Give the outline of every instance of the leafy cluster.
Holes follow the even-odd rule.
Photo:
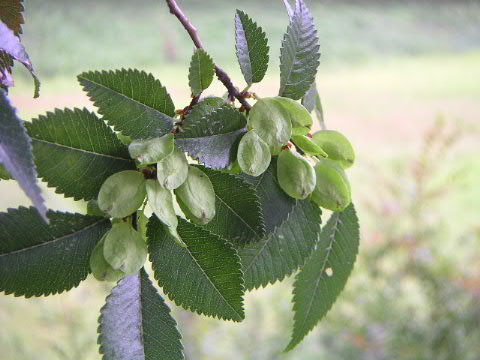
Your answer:
[[[269,48],[266,33],[245,13],[238,10],[235,17],[236,53],[248,88],[240,92],[202,47],[197,37],[191,36],[197,47],[192,57],[188,76],[192,97],[188,105],[178,110],[165,87],[150,74],[140,70],[93,71],[80,74],[78,80],[98,111],[79,109],[54,110],[27,123],[20,122],[3,89],[0,96],[0,179],[15,178],[32,199],[35,207],[12,209],[0,215],[0,291],[17,296],[44,296],[70,290],[92,273],[99,280],[118,281],[101,311],[99,331],[100,351],[106,359],[183,359],[181,336],[165,302],[153,285],[143,265],[147,259],[151,262],[154,277],[164,294],[177,305],[196,313],[238,322],[246,318],[243,300],[245,292],[280,281],[298,271],[293,291],[294,329],[287,351],[296,346],[328,311],[345,285],[358,253],[358,221],[350,196],[350,186],[343,170],[353,165],[353,150],[347,139],[337,132],[324,130],[311,135],[313,110],[324,128],[320,100],[314,84],[319,60],[319,43],[313,20],[303,0],[297,0],[294,9],[289,7],[290,23],[282,43],[280,59],[280,89],[277,97],[263,98],[247,90],[263,79],[268,68]],[[41,179],[63,196],[88,202],[88,214],[72,214],[45,210],[36,181],[36,170]],[[203,96],[216,76],[228,88],[226,97]],[[185,25],[189,25],[174,0],[167,0],[170,9]],[[333,211],[329,221],[321,228],[322,207]],[[21,17],[15,17],[17,27],[7,23],[10,32],[20,32]],[[11,57],[18,60],[8,48],[0,46]],[[253,98],[257,102],[251,107],[247,100]],[[3,66],[2,75],[11,68]]]

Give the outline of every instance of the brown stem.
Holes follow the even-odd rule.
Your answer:
[[[165,0],[168,6],[171,14],[175,16],[180,22],[189,35],[193,42],[196,48],[203,48],[202,42],[199,37],[198,31],[179,7],[176,2],[176,0]],[[250,105],[238,90],[233,84],[230,78],[226,72],[219,67],[215,65],[215,70],[217,77],[227,89],[229,94],[230,99],[236,98],[248,112],[251,108]]]

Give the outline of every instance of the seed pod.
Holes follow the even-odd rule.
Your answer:
[[[334,211],[342,211],[351,203],[351,191],[349,182],[343,169],[340,164],[335,161],[327,159],[320,159],[316,166],[314,167],[317,181],[315,189],[312,194],[312,200],[322,207]]]
[[[169,133],[161,137],[145,140],[136,140],[132,141],[128,147],[129,152],[131,157],[136,160],[142,165],[146,165],[153,164],[158,162],[173,152],[174,148],[174,141],[173,134]]]
[[[243,172],[254,177],[258,176],[265,172],[269,165],[271,160],[271,154],[268,145],[256,134],[255,130],[249,130],[242,138],[239,144],[237,156],[238,163]]]
[[[138,210],[137,213],[137,226],[138,230],[137,230],[141,235],[144,241],[146,242],[147,240],[147,228],[149,219],[148,218],[144,213],[142,210]]]
[[[163,187],[155,180],[147,180],[146,184],[147,196],[149,204],[157,218],[167,227],[169,231],[175,238],[178,244],[185,247],[186,245],[181,239],[176,230],[178,225],[178,219],[173,206],[173,198],[170,190],[168,190]]]
[[[121,271],[113,269],[108,262],[104,259],[103,249],[106,233],[100,241],[93,250],[89,261],[91,270],[93,275],[97,280],[102,281],[110,281],[115,282],[121,279],[126,274]]]
[[[135,212],[142,204],[145,198],[146,193],[144,176],[140,172],[132,170],[126,170],[114,174],[105,180],[99,192],[98,199],[98,205],[101,210],[114,218],[123,218]]]
[[[167,189],[172,190],[177,188],[184,183],[187,177],[188,173],[188,162],[184,152],[177,148],[175,148],[173,152],[157,163],[157,177],[158,181],[161,185]]]
[[[185,214],[192,222],[200,224],[206,224],[212,220],[215,215],[215,194],[213,186],[208,176],[198,168],[190,165],[187,179],[175,192],[178,203]]]
[[[122,271],[127,274],[133,274],[139,271],[146,261],[147,253],[147,246],[141,235],[136,231],[133,228],[129,223],[123,222],[113,225],[111,229],[106,236],[103,248],[105,260],[108,262],[113,269]]]
[[[289,149],[285,149],[279,155],[277,163],[277,176],[280,187],[291,197],[297,199],[304,199],[310,195],[314,189],[316,182],[315,171],[306,158],[297,153],[292,151]]]
[[[221,170],[222,172],[233,175],[238,175],[242,173],[242,169],[241,169],[237,159],[233,162],[225,169]]]
[[[354,162],[355,158],[355,154],[352,146],[348,139],[344,135],[337,131],[329,130],[321,130],[313,135],[313,141],[319,146],[327,153],[330,160],[334,160],[339,162],[345,170],[346,169],[352,166]]]
[[[305,135],[309,133],[313,123],[313,119],[308,111],[304,106],[297,102],[289,98],[281,97],[276,97],[278,103],[284,108],[290,119],[292,126],[292,135]]]
[[[309,155],[318,155],[324,157],[328,157],[328,154],[319,146],[312,141],[312,139],[306,136],[302,135],[296,135],[292,136],[292,141],[304,152]]]
[[[250,111],[248,122],[248,130],[254,129],[259,137],[267,143],[272,154],[276,155],[280,152],[282,147],[288,143],[292,133],[292,126],[289,113],[285,109],[279,102],[277,98],[262,98],[256,102]]]

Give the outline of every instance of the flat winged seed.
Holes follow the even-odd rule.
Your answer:
[[[328,154],[328,158],[332,160],[338,161],[343,168],[346,169],[352,166],[354,162],[355,158],[355,154],[352,146],[350,142],[344,135],[337,131],[331,130],[322,130],[317,132],[313,136],[313,141],[318,145]]]
[[[188,175],[188,161],[183,151],[176,147],[173,152],[169,155],[157,163],[157,177],[158,181],[161,185],[167,189],[172,190],[177,188],[184,183]]]
[[[127,274],[133,274],[139,271],[145,263],[147,255],[147,246],[140,233],[134,230],[132,226],[126,222],[120,222],[113,225],[111,230],[107,234],[104,240],[103,250],[105,259],[115,270],[119,270]]]
[[[289,98],[281,97],[276,97],[278,104],[282,106],[285,110],[290,119],[292,126],[292,135],[305,135],[309,133],[313,123],[313,119],[307,109],[302,105],[296,101]]]
[[[181,246],[185,246],[177,232],[178,220],[174,208],[173,201],[173,197],[170,190],[164,188],[155,180],[148,179],[146,182],[147,197],[152,210],[159,220],[164,224],[175,239]]]
[[[308,161],[308,160],[299,154],[288,149],[281,152],[278,158],[277,167],[277,176],[280,187],[291,197],[297,199],[305,199],[312,193],[315,188],[316,181],[315,172],[313,168]]]
[[[142,205],[146,195],[145,182],[144,176],[140,172],[132,170],[125,170],[117,173],[109,177],[104,183],[99,191],[98,200],[98,205],[100,209],[114,218],[123,218],[133,213]]]
[[[121,271],[113,269],[107,261],[105,260],[103,248],[106,235],[109,233],[107,232],[103,237],[101,241],[97,244],[92,253],[90,257],[90,268],[94,277],[100,281],[108,281],[115,282],[121,279],[126,274]]]
[[[315,167],[316,178],[317,180],[315,189],[312,194],[312,200],[322,207],[334,211],[343,211],[351,202],[351,191],[349,182],[343,169],[336,161],[321,158]]]
[[[323,157],[328,157],[328,154],[310,138],[304,135],[293,135],[292,140],[296,146],[297,146],[305,153],[309,155],[319,155]]]
[[[161,137],[145,140],[138,139],[131,142],[128,147],[130,155],[133,159],[137,160],[140,164],[144,165],[148,165],[153,164],[163,159],[172,153],[174,149],[174,141],[173,134],[169,133]]]
[[[250,111],[248,121],[248,130],[254,129],[260,138],[262,138],[269,146],[272,155],[276,155],[280,152],[282,147],[287,144],[292,134],[292,126],[290,114],[285,109],[279,102],[277,98],[274,97],[270,98],[263,98],[257,101]]]
[[[249,130],[242,138],[239,145],[237,157],[238,163],[244,173],[255,177],[260,175],[265,172],[269,165],[271,160],[271,154],[268,145],[256,134],[255,130]]]
[[[215,192],[212,184],[208,176],[199,169],[190,165],[187,179],[180,187],[175,190],[177,200],[182,210],[189,219],[193,222],[202,225],[209,223],[214,217],[216,212],[215,207]]]

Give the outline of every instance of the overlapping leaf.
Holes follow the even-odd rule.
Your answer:
[[[185,220],[179,219],[178,233],[187,246],[186,248],[179,246],[161,223],[153,216],[148,224],[149,252],[155,277],[165,293],[178,305],[192,311],[226,320],[240,321],[244,319],[243,298],[244,288],[240,260],[235,250],[229,242]]]
[[[245,282],[245,286],[249,290],[270,284],[282,280],[303,265],[316,245],[320,232],[320,217],[321,213],[319,207],[307,200],[299,201],[287,219],[281,225],[277,227],[273,233],[258,242],[248,244],[238,250],[241,259]]]
[[[99,111],[104,116],[108,123],[123,134],[135,138],[149,138],[161,136],[171,131],[173,127],[173,117],[175,113],[175,108],[170,96],[160,82],[151,75],[143,71],[122,69],[116,71],[90,72],[79,74],[78,80]]]
[[[253,177],[243,174],[238,176],[253,186],[253,189],[257,194],[260,199],[262,211],[264,219],[266,234],[272,233],[275,229],[278,226],[284,222],[292,211],[296,203],[294,199],[290,197],[279,187],[276,175],[276,158],[273,158],[269,167],[263,174],[257,177]]]
[[[212,82],[215,74],[214,69],[215,66],[211,57],[202,49],[196,49],[192,57],[189,70],[189,84],[193,95],[197,96],[202,93],[202,91],[208,88]]]
[[[236,53],[241,70],[247,84],[258,83],[264,78],[268,66],[269,56],[269,50],[268,41],[265,33],[262,28],[255,23],[247,14],[238,9],[235,17],[236,49]]]
[[[313,19],[308,9],[302,0],[297,0],[295,11],[284,37],[282,44],[280,60],[280,79],[281,81],[279,95],[297,100],[302,98],[314,81],[319,63],[320,54],[319,51],[319,43]]]
[[[0,20],[8,26],[13,31],[16,36],[20,35],[22,32],[22,26],[24,23],[23,10],[24,12],[23,0],[0,0]]]
[[[101,315],[99,319],[99,337],[100,351],[103,355],[103,360],[147,360],[151,359],[178,360],[184,359],[182,351],[181,336],[177,329],[175,320],[171,317],[169,308],[153,286],[143,267],[138,274],[126,276],[112,290],[101,310]]]
[[[216,199],[216,216],[207,224],[202,227],[233,243],[240,244],[244,244],[253,241],[259,241],[265,233],[265,226],[263,220],[263,216],[259,198],[252,186],[239,178],[219,171],[201,168],[212,182],[215,191]]]
[[[12,178],[11,177],[10,175],[6,170],[3,165],[0,164],[0,179],[4,180],[8,180]]]
[[[310,112],[314,111],[321,128],[323,129],[325,126],[324,124],[323,109],[320,96],[315,81],[302,99],[302,105]]]
[[[110,226],[110,221],[104,218],[90,216],[49,211],[50,225],[45,224],[34,209],[22,207],[18,209],[11,209],[5,213],[0,213],[0,291],[17,296],[24,296],[28,297],[54,294],[63,292],[77,286],[89,273],[89,258],[93,248]]]
[[[32,141],[34,153],[39,175],[47,181],[49,186],[56,187],[56,192],[75,199],[83,199],[88,200],[96,198],[101,185],[110,175],[123,170],[135,169],[135,164],[129,155],[126,146],[122,144],[113,131],[101,120],[94,114],[85,109],[63,110],[56,110],[25,124]]]
[[[29,71],[33,78],[34,82],[34,98],[37,98],[39,95],[40,86],[40,82],[36,75],[29,57],[23,46],[20,42],[20,39],[15,35],[14,31],[10,29],[7,25],[0,21],[0,51],[2,51],[9,56],[23,64]],[[5,76],[3,71],[0,73]],[[8,65],[4,63],[3,66]]]
[[[331,217],[322,231],[320,241],[316,249],[296,278],[293,291],[294,328],[291,340],[286,350],[291,350],[301,341],[328,312],[347,282],[354,265],[358,251],[359,243],[359,229],[358,220],[353,203],[343,211],[334,213]]]
[[[176,135],[176,144],[190,155],[208,168],[219,169],[226,168],[235,158],[239,140],[246,131],[246,120],[244,115],[227,104],[225,104],[208,113],[208,114],[199,119],[188,117],[185,120],[186,125],[181,133]]]
[[[0,89],[0,162],[14,179],[16,179],[23,190],[31,200],[45,221],[48,221],[46,217],[47,208],[41,195],[41,191],[37,183],[35,167],[31,151],[32,147],[21,120],[16,116],[16,111],[12,106],[4,91]]]

